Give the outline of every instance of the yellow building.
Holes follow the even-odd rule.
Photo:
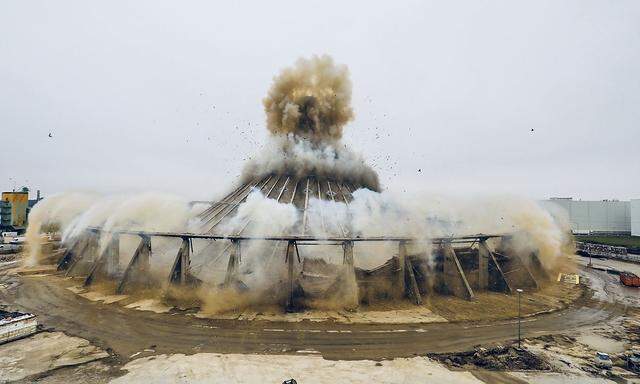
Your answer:
[[[14,227],[26,227],[27,223],[28,191],[21,191],[19,192],[2,192],[2,200],[11,203],[11,225]]]

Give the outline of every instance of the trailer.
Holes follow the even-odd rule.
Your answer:
[[[639,277],[633,273],[629,272],[620,272],[620,282],[624,285],[630,287],[640,287],[640,277]]]
[[[0,344],[28,336],[35,333],[37,330],[37,324],[36,315],[28,313],[0,311]]]

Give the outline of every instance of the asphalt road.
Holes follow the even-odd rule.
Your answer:
[[[109,348],[126,361],[132,354],[153,346],[157,353],[189,353],[206,352],[237,353],[306,353],[317,351],[328,359],[380,359],[421,355],[427,353],[465,350],[480,344],[484,345],[502,342],[515,338],[517,327],[514,320],[485,323],[454,323],[391,325],[356,325],[311,322],[283,323],[228,320],[206,320],[180,314],[164,314],[126,309],[118,305],[106,305],[85,300],[65,288],[58,277],[5,276],[5,289],[0,290],[0,301],[14,308],[37,314],[42,324],[89,340],[104,348]],[[524,337],[566,332],[608,321],[624,314],[627,306],[608,292],[617,289],[615,280],[605,273],[596,271],[584,271],[594,283],[597,297],[600,291],[600,299],[581,299],[565,310],[522,320],[522,329]]]

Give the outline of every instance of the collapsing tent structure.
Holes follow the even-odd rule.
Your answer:
[[[134,231],[107,231],[101,228],[90,228],[72,244],[59,262],[59,268],[67,274],[85,276],[85,285],[91,285],[98,276],[107,276],[116,281],[116,293],[158,284],[158,276],[152,274],[155,260],[152,250],[164,243],[158,239],[181,239],[181,245],[162,277],[169,285],[183,286],[206,285],[215,288],[264,296],[293,310],[315,300],[330,300],[346,307],[353,307],[378,300],[409,298],[418,305],[427,293],[449,294],[472,300],[477,291],[490,290],[509,292],[516,288],[538,286],[533,275],[542,276],[543,271],[535,254],[521,255],[509,250],[509,236],[480,234],[469,236],[423,239],[407,236],[369,236],[350,228],[348,214],[357,190],[366,189],[379,193],[377,174],[341,142],[343,127],[354,118],[351,106],[351,84],[346,67],[335,65],[329,56],[300,59],[293,68],[284,71],[277,77],[263,102],[267,119],[267,127],[273,137],[264,160],[252,163],[241,184],[221,200],[212,204],[199,215],[200,229],[194,233]],[[247,213],[241,208],[250,205],[256,195],[270,203],[288,204],[288,210],[295,206],[295,223],[289,223],[282,229],[272,223],[268,229],[260,218]],[[126,265],[121,264],[119,242],[125,237],[138,237],[138,246]],[[335,217],[336,213],[327,207],[340,207],[348,219]],[[358,262],[383,260],[372,267]]]
[[[420,304],[425,293],[447,294],[470,300],[474,298],[476,292],[489,290],[509,293],[518,288],[537,288],[536,278],[545,276],[535,253],[524,258],[509,251],[510,236],[481,234],[468,236],[429,239],[431,256],[412,249],[426,249],[424,240],[400,236],[366,237],[349,233],[348,229],[309,206],[312,198],[349,205],[353,198],[352,193],[361,186],[347,182],[311,176],[303,177],[271,174],[248,181],[199,214],[203,230],[199,233],[152,232],[144,231],[105,231],[99,228],[90,228],[68,248],[57,265],[69,275],[83,275],[85,286],[91,285],[97,276],[108,276],[116,280],[116,293],[120,294],[139,287],[147,287],[159,283],[151,276],[152,244],[158,238],[181,239],[181,245],[165,276],[168,285],[191,286],[209,282],[201,271],[214,260],[220,265],[226,265],[224,277],[212,282],[224,289],[232,289],[241,293],[251,289],[252,268],[243,269],[243,258],[251,252],[252,244],[260,243],[259,255],[273,280],[271,292],[275,292],[288,311],[304,307],[305,299],[339,296],[345,307],[354,307],[379,300],[408,298],[416,304]],[[292,204],[301,212],[300,221],[290,232],[274,235],[257,234],[251,230],[254,221],[245,217],[231,234],[222,232],[252,192],[257,190],[269,199]],[[390,254],[386,262],[372,269],[358,268],[357,257],[367,258],[367,247],[358,248],[360,244],[383,244],[393,244],[394,253]],[[127,265],[121,265],[119,241],[122,236],[139,237],[138,246]],[[316,254],[312,258],[299,248],[310,249],[314,246],[321,248],[321,256],[329,248],[342,254],[342,263],[331,263]],[[309,234],[310,221],[326,229],[325,235],[320,237]],[[193,241],[204,241],[207,245],[195,253],[193,248]],[[98,245],[102,236],[109,241],[100,254]],[[200,259],[200,265],[193,267],[193,259]]]

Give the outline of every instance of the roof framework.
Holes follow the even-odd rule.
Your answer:
[[[314,198],[322,200],[348,204],[353,200],[353,192],[363,187],[350,182],[312,176],[299,177],[283,174],[272,174],[258,177],[241,185],[226,196],[203,211],[199,216],[202,222],[201,232],[210,234],[223,233],[224,224],[236,214],[239,206],[246,201],[251,192],[257,190],[261,192],[265,197],[273,199],[279,202],[292,204],[302,212],[302,219],[295,231],[296,234],[303,236],[309,231],[309,221],[313,213],[317,215],[323,230],[327,229],[327,219],[322,212],[310,212],[309,201]],[[234,235],[239,236],[246,232],[252,220],[247,219]],[[338,235],[348,236],[348,230],[338,223],[339,231]]]

